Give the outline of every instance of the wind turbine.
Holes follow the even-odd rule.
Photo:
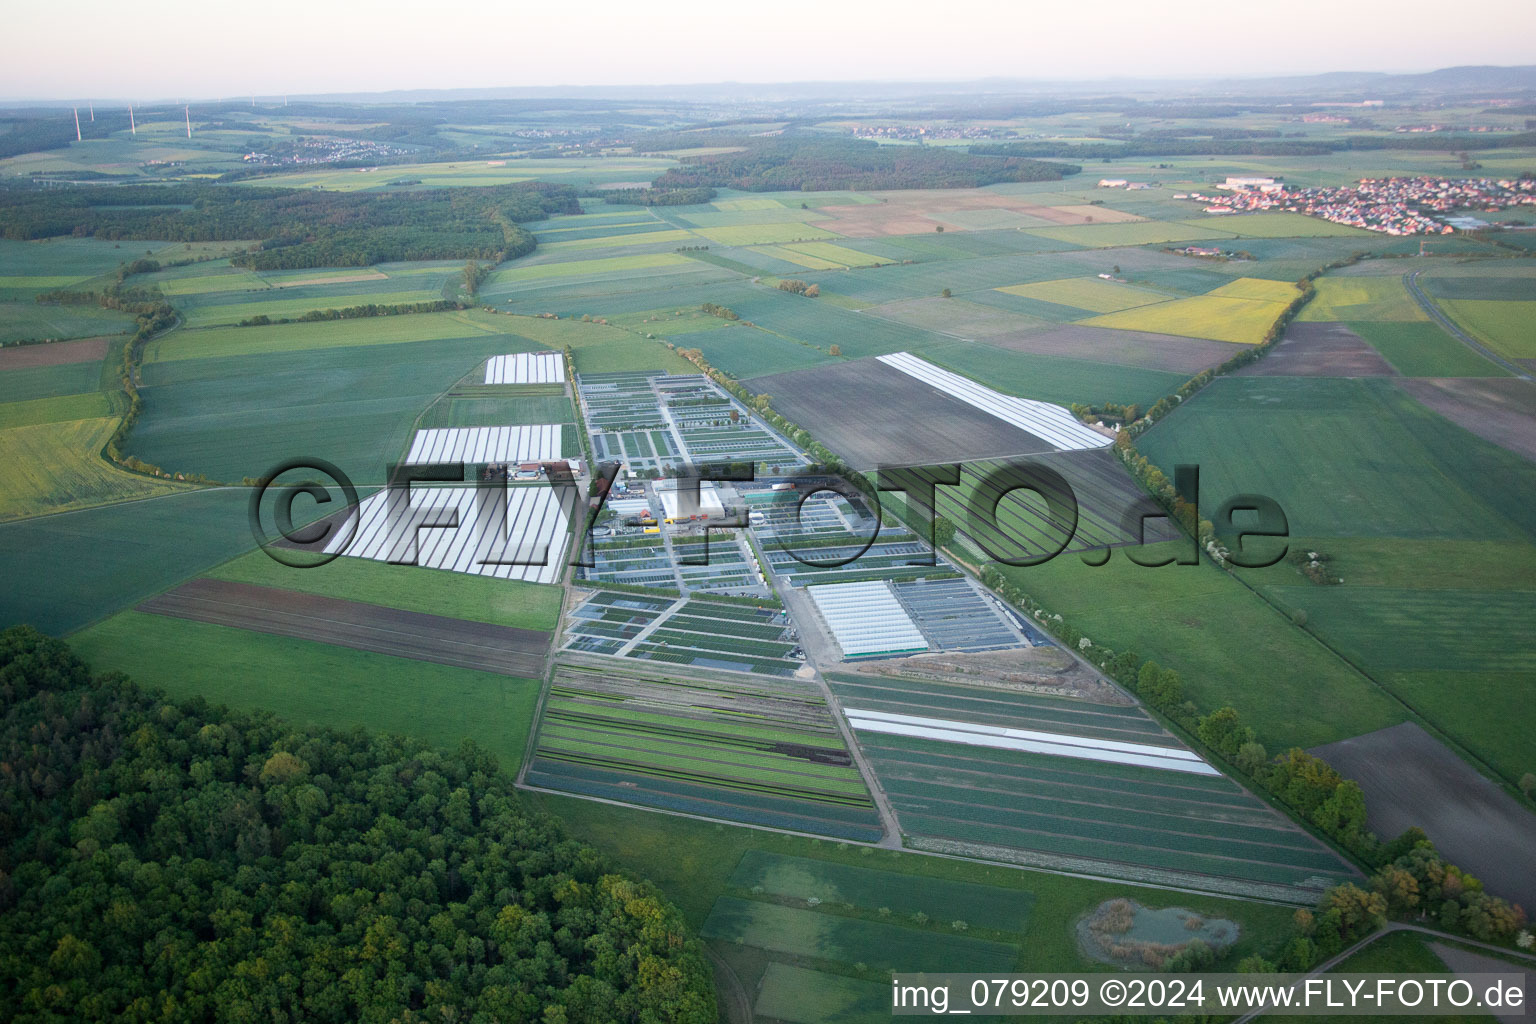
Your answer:
[[[78,108],[76,107],[73,111],[76,130],[77,132],[77,141],[83,141],[81,134],[80,123],[78,117]]]
[[[88,105],[90,117],[90,122],[94,124],[94,114],[93,101],[89,101]]]
[[[130,102],[128,109],[130,116],[130,122],[131,134],[136,137],[136,124],[134,118],[133,109]]]
[[[190,120],[189,105],[184,107],[184,111],[186,120],[186,130],[187,138],[191,140],[192,132],[190,125]]]

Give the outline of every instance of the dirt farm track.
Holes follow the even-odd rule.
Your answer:
[[[198,579],[137,605],[140,611],[441,664],[525,678],[539,678],[550,637],[547,633],[401,610],[285,590],[226,581]]]

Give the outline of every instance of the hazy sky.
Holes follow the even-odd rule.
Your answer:
[[[1435,0],[1298,0],[1200,4],[1149,0],[942,0],[934,1],[788,0],[749,4],[736,0],[589,0],[575,3],[486,0],[336,2],[332,0],[267,0],[254,4],[191,0],[149,0],[144,4],[83,0],[64,6],[32,0],[8,0],[0,16],[10,55],[0,67],[0,96],[160,98],[432,88],[872,79],[1097,78],[1121,75],[1184,77],[1301,73],[1340,70],[1418,71],[1461,64],[1536,63],[1536,2],[1493,0],[1462,5]]]

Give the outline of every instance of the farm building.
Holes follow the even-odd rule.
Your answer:
[[[493,357],[487,363],[484,384],[533,384],[560,383],[564,381],[563,357],[560,353],[545,352],[541,353],[518,353]]]
[[[546,486],[525,486],[505,489],[460,487],[383,490],[365,499],[357,509],[355,530],[350,523],[336,533],[325,552],[529,582],[554,583],[561,575],[569,514],[554,489]]]
[[[517,426],[425,429],[417,431],[405,461],[409,464],[452,462],[509,464],[555,461],[561,456],[562,427],[557,424]]]
[[[1275,179],[1271,177],[1228,176],[1223,183],[1216,187],[1224,189],[1235,190],[1254,188],[1259,188],[1263,186],[1272,186],[1276,184]]]
[[[881,581],[869,581],[811,586],[806,589],[845,657],[854,658],[912,653],[928,650],[929,646],[922,633],[892,592],[888,583]]]
[[[654,489],[662,504],[665,519],[688,519],[696,517],[714,518],[724,516],[724,507],[716,484],[701,480],[696,502],[689,486],[680,487],[679,480],[665,480],[655,483]]]

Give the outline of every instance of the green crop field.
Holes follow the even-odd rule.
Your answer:
[[[100,452],[118,424],[114,417],[55,422],[48,421],[0,430],[0,521],[166,494],[188,486],[142,476],[119,469],[104,459]]]
[[[840,1024],[874,1024],[888,1020],[891,1015],[891,992],[886,984],[800,968],[772,961],[765,969],[753,1008],[758,1016],[793,1024],[823,1024],[834,1021]]]
[[[193,472],[230,483],[261,476],[278,463],[302,455],[315,455],[335,463],[358,483],[381,482],[386,464],[400,456],[417,416],[443,392],[490,357],[519,347],[504,337],[486,334],[453,341],[421,341],[357,348],[330,347],[291,352],[276,360],[268,354],[164,361],[145,366],[142,413],[126,447],[130,454],[174,472]]]
[[[1507,640],[1519,634],[1536,609],[1536,592],[1524,588],[1532,577],[1501,581],[1512,589],[1500,589],[1499,570],[1530,573],[1536,548],[1487,544],[1504,564],[1480,572],[1478,559],[1441,563],[1454,571],[1454,578],[1432,584],[1414,577],[1407,586],[1376,586],[1350,575],[1343,586],[1322,587],[1300,584],[1265,586],[1264,593],[1280,607],[1305,610],[1308,629],[1365,669],[1374,678],[1465,747],[1513,780],[1531,769],[1528,738],[1535,722],[1526,702],[1508,700],[1534,672],[1530,650]],[[1388,550],[1370,553],[1376,565],[1385,564],[1412,578],[1411,567],[1422,562],[1411,551]],[[1316,544],[1329,553],[1349,546],[1341,541]],[[1502,708],[1494,719],[1485,713],[1491,703]],[[1339,573],[1354,572],[1341,564]],[[1358,555],[1344,564],[1357,564]]]
[[[254,551],[208,572],[212,578],[286,589],[436,615],[528,629],[553,630],[558,618],[562,592],[558,587],[413,566],[396,565],[359,558],[339,558],[315,569],[297,569],[281,564],[262,551]]]
[[[541,244],[541,250],[558,251],[571,251],[614,248],[650,244],[680,245],[696,242],[698,236],[687,230],[655,230],[577,239],[557,239]]]
[[[584,276],[597,276],[668,267],[688,266],[692,262],[685,256],[674,253],[651,253],[533,264],[518,263],[494,271],[482,286],[482,291],[494,295],[500,285],[538,280]]]
[[[737,326],[732,329],[688,336],[678,342],[681,347],[698,348],[710,364],[739,379],[768,375],[836,361],[835,357],[820,349],[761,330]]]
[[[763,902],[722,897],[701,930],[703,937],[728,943],[740,939],[767,951],[848,964],[862,963],[877,970],[927,971],[1009,971],[1016,967],[1021,953],[1017,946],[953,934],[949,935],[866,920],[840,917],[809,910]]]
[[[396,344],[421,341],[449,341],[495,333],[495,329],[464,314],[437,313],[251,327],[223,327],[192,331],[177,331],[156,338],[145,347],[144,363],[231,356],[290,353],[318,349]],[[523,351],[530,347],[513,342],[506,352]]]
[[[128,501],[0,524],[0,550],[5,550],[8,569],[28,586],[0,588],[0,624],[31,623],[48,632],[63,634],[106,616],[253,547],[248,515],[249,492],[243,489],[187,490],[143,501]]]
[[[1418,404],[1385,379],[1367,380],[1232,377],[1219,379],[1138,442],[1138,448],[1160,466],[1189,461],[1201,467],[1202,506],[1213,510],[1228,498],[1241,493],[1262,493],[1281,503],[1296,536],[1523,537],[1536,530],[1536,514],[1482,486],[1488,478],[1536,482],[1536,469],[1514,455],[1469,434]]]
[[[126,313],[89,306],[64,306],[42,305],[29,301],[16,302],[0,302],[0,344],[41,339],[59,340],[125,333],[132,328],[132,317]]]
[[[1090,637],[1112,638],[1116,650],[1128,649],[1180,672],[1186,692],[1201,708],[1237,707],[1270,749],[1323,744],[1395,724],[1406,719],[1406,712],[1361,674],[1323,648],[1262,599],[1219,570],[1206,566],[1169,565],[1153,569],[1133,564],[1122,551],[1100,567],[1089,567],[1069,555],[1027,568],[1002,568],[1012,582]],[[1143,560],[1171,553],[1153,548]]]
[[[717,245],[734,246],[793,243],[836,238],[838,233],[810,224],[797,221],[787,222],[774,222],[759,224],[740,224],[728,226],[702,227],[695,229],[694,233]]]
[[[1483,377],[1508,375],[1506,370],[1492,363],[1432,322],[1381,321],[1349,323],[1349,327],[1385,357],[1400,374],[1412,377]]]
[[[885,258],[855,249],[827,242],[803,242],[776,247],[776,251],[780,250],[795,253],[802,256],[826,261],[840,268],[866,267],[891,263],[890,259]]]
[[[1536,359],[1536,331],[1532,330],[1533,319],[1536,315],[1536,301],[1507,301],[1472,299],[1448,299],[1439,301],[1438,305],[1458,324],[1497,353],[1512,359]]]
[[[1027,233],[1039,237],[1089,248],[1096,248],[1182,242],[1204,239],[1225,239],[1233,237],[1232,233],[1214,224],[1197,226],[1175,223],[1148,221],[1029,229]]]
[[[1373,232],[1297,213],[1271,212],[1222,217],[1220,221],[1221,228],[1240,238],[1345,237],[1349,238],[1372,239],[1379,237]],[[1179,222],[1202,231],[1211,224],[1211,218],[1203,220],[1183,220]],[[1369,247],[1362,240],[1361,247]]]
[[[166,295],[172,297],[203,294],[216,292],[266,290],[272,287],[271,283],[254,272],[240,268],[228,267],[219,272],[205,272],[196,276],[174,277],[164,276],[159,281],[160,289]]]
[[[1072,307],[1094,313],[1109,313],[1169,300],[1169,295],[1096,278],[1067,278],[1063,279],[1000,287],[997,291]]]
[[[71,363],[0,370],[0,403],[22,402],[46,398],[69,396],[96,390],[103,386],[103,366],[95,360]]]
[[[848,905],[877,914],[882,907],[904,918],[921,912],[934,919],[964,919],[969,925],[1002,932],[1023,933],[1034,903],[1033,893],[965,882],[919,878],[899,873],[805,858],[783,856],[755,850],[747,852],[730,878],[731,887],[799,901],[814,899],[827,904]]]
[[[112,402],[106,393],[93,391],[4,404],[0,404],[0,431],[32,425],[102,418],[108,416],[114,411]]]
[[[1336,277],[1326,276],[1314,282],[1315,295],[1297,318],[1303,321],[1425,321],[1428,317],[1409,294],[1400,277]]]
[[[289,297],[283,290],[271,290],[266,298],[225,303],[203,302],[193,305],[184,299],[176,304],[183,310],[188,328],[233,324],[262,314],[271,318],[295,318],[313,310],[338,309],[368,304],[407,304],[433,302],[443,298],[439,290],[423,288],[405,291],[376,292],[370,291],[348,293],[329,289],[324,296]]]
[[[507,184],[536,179],[548,179],[575,184],[589,184],[653,178],[675,164],[671,160],[640,157],[538,160],[532,159],[490,161],[473,159],[450,162],[399,164],[376,168],[309,170],[244,180],[239,184],[253,188],[268,186],[353,191],[386,187],[391,181],[408,179],[439,187]]]
[[[72,643],[99,670],[121,670],[136,678],[152,677],[175,698],[199,697],[235,708],[271,710],[294,722],[344,729],[360,726],[419,738],[443,749],[453,749],[468,738],[496,756],[504,770],[513,771],[520,762],[538,694],[538,682],[129,610],[74,636]]]
[[[1145,407],[1177,389],[1187,379],[1184,374],[1099,362],[1003,350],[978,342],[937,346],[924,353],[925,359],[967,375],[1007,394],[1060,404],[1138,403]]]

